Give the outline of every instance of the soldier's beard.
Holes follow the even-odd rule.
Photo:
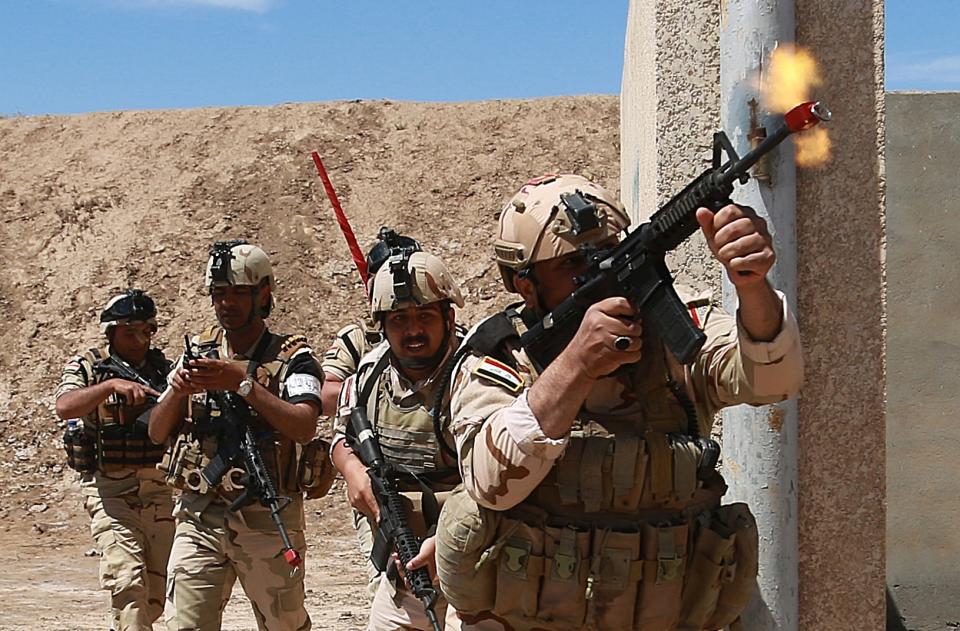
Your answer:
[[[448,350],[450,339],[450,329],[446,327],[443,339],[436,352],[428,357],[417,357],[401,358],[394,353],[394,356],[402,368],[418,371],[433,370],[440,364],[446,355]],[[412,342],[421,340],[421,336],[404,340],[404,342]],[[427,338],[422,338],[424,342]]]

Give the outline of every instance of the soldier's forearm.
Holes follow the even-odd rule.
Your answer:
[[[751,339],[760,342],[766,342],[775,338],[782,328],[783,320],[782,316],[783,306],[780,298],[769,283],[765,281],[746,288],[738,288],[739,316],[741,324]]]
[[[179,394],[175,390],[169,389],[154,408],[150,416],[148,434],[152,442],[156,444],[163,444],[182,422],[186,416],[189,395]]]
[[[84,388],[67,392],[61,395],[56,401],[56,413],[62,419],[78,418],[90,413],[113,392],[112,384],[109,380]]]
[[[313,439],[316,430],[319,413],[319,405],[308,402],[292,404],[281,399],[271,393],[259,383],[255,383],[250,395],[246,397],[246,401],[275,429],[286,437],[300,443],[306,443]]]
[[[529,407],[538,421],[544,433],[548,438],[557,439],[564,437],[569,431],[595,380],[584,375],[581,369],[565,351],[559,355],[547,368],[530,389],[528,396]]]

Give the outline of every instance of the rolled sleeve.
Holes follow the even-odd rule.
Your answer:
[[[547,460],[556,460],[563,452],[568,442],[569,435],[556,439],[549,438],[543,433],[540,423],[530,408],[527,397],[529,389],[525,389],[513,404],[503,410],[500,415],[500,422],[503,423],[509,435],[524,454],[541,458]]]
[[[481,358],[472,357],[463,362],[454,385],[451,401],[451,408],[463,482],[468,493],[481,505],[494,510],[507,510],[524,500],[545,478],[566,446],[567,439],[550,439],[544,435],[528,404],[525,390],[517,394],[504,387],[478,377],[472,370]]]

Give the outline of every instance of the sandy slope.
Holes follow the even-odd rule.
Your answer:
[[[619,183],[619,121],[617,97],[566,97],[546,100],[442,104],[349,102],[183,111],[106,113],[69,117],[31,117],[0,120],[0,315],[0,446],[0,549],[6,562],[0,577],[0,629],[103,629],[103,594],[96,590],[96,559],[83,555],[91,547],[74,477],[62,468],[61,426],[53,414],[52,392],[67,356],[98,341],[95,319],[106,298],[127,286],[145,287],[159,302],[161,328],[158,344],[176,354],[184,333],[197,329],[212,317],[201,281],[207,247],[215,239],[244,237],[265,247],[273,259],[279,283],[279,308],[269,322],[276,330],[305,333],[321,351],[338,327],[360,315],[363,304],[359,283],[308,154],[319,149],[364,248],[382,223],[413,235],[446,260],[463,283],[468,304],[463,319],[472,320],[506,302],[489,248],[496,213],[507,197],[529,177],[550,171],[581,172],[617,191]],[[309,505],[308,607],[318,629],[360,629],[365,619],[360,560],[355,550],[341,489]],[[250,628],[251,618],[243,603],[233,599],[226,629]]]

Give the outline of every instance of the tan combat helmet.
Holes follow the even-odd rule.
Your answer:
[[[376,320],[379,314],[412,306],[420,306],[443,301],[449,301],[462,308],[464,302],[459,288],[445,264],[436,256],[421,251],[403,253],[392,256],[382,265],[373,280],[371,292],[371,314]]]
[[[205,273],[205,286],[209,290],[216,286],[244,286],[259,287],[264,279],[268,281],[271,292],[270,301],[262,316],[268,315],[275,301],[275,281],[270,261],[265,252],[259,247],[242,240],[224,242],[218,241],[211,247]]]
[[[130,289],[111,298],[105,306],[100,315],[100,330],[102,334],[109,336],[109,331],[116,326],[133,322],[142,321],[151,325],[153,331],[157,331],[156,310],[154,301],[143,291],[139,289]]]
[[[578,247],[585,244],[598,244],[616,236],[628,226],[630,221],[622,205],[610,192],[581,176],[568,174],[550,174],[528,181],[509,201],[500,213],[498,238],[495,244],[495,254],[504,284],[508,291],[516,293],[513,277],[517,272],[530,267],[533,263],[554,258],[577,251]]]

